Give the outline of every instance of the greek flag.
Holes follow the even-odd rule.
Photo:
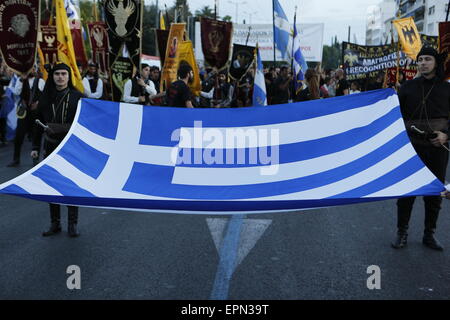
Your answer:
[[[274,18],[274,42],[277,49],[281,52],[282,58],[285,59],[289,53],[288,49],[290,40],[291,32],[290,25],[288,19],[281,6],[278,0],[273,0]]]
[[[216,109],[198,109],[155,107],[86,99],[81,100],[71,129],[57,149],[42,162],[21,176],[0,185],[0,193],[48,202],[72,205],[158,212],[233,214],[291,211],[421,195],[438,195],[446,189],[418,157],[407,135],[395,91],[390,88],[348,96],[260,108]]]
[[[257,68],[255,78],[253,96],[253,106],[267,106],[266,88],[265,79],[263,71],[263,66],[258,46],[257,47],[256,49],[257,53]]]
[[[3,109],[2,113],[4,113],[3,116],[6,117],[7,125],[6,135],[6,139],[9,141],[14,139],[17,126],[17,120],[16,109],[18,104],[20,100],[20,96],[14,95],[13,90],[17,81],[20,79],[16,74],[14,74],[5,90],[5,94],[3,100],[4,106],[0,109]]]
[[[76,0],[64,0],[64,6],[66,10],[68,19],[75,19],[79,20],[80,19],[76,7]],[[78,0],[78,4],[79,6],[79,2]]]
[[[296,25],[294,23],[294,37],[293,54],[294,60],[293,58],[293,63],[295,75],[295,90],[298,92],[302,85],[301,83],[304,79],[304,77],[305,73],[308,68],[306,61],[303,56],[302,52],[301,51],[299,34],[298,34]]]

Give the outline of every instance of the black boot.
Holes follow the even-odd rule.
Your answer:
[[[80,235],[77,229],[78,211],[78,207],[70,206],[68,208],[68,233],[70,237],[77,237]]]
[[[398,229],[397,235],[395,240],[391,243],[391,246],[396,249],[400,249],[405,247],[407,244],[407,238],[408,234],[407,233],[407,229]]]
[[[50,204],[50,209],[51,225],[48,231],[43,231],[42,236],[46,237],[51,236],[57,234],[61,232],[60,215],[60,205]]]
[[[434,229],[429,229],[424,231],[423,244],[431,249],[439,251],[443,251],[444,249],[442,245],[440,243],[434,236]]]
[[[20,161],[18,160],[14,160],[8,164],[7,163],[7,167],[18,167],[20,165]]]

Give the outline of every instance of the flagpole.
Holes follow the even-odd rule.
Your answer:
[[[245,45],[247,46],[251,32],[251,28],[252,29],[250,25],[246,40],[246,44]]]
[[[297,80],[297,75],[295,74],[294,65],[294,55],[295,37],[295,32],[293,35],[292,47],[291,62],[291,71],[294,76],[295,81],[292,81],[292,84],[291,89],[294,96],[295,98],[296,92],[295,83]],[[294,21],[294,30],[296,30],[296,16],[297,6],[295,6]],[[292,100],[294,100],[293,98]]]
[[[293,36],[292,46],[291,63],[291,70],[293,71],[294,52],[295,38],[294,39],[295,35],[294,33]],[[296,16],[297,6],[295,6],[294,21],[294,28],[296,28]]]
[[[400,67],[400,59],[401,51],[400,34],[398,37],[397,55],[397,62],[396,77],[396,81],[395,86],[397,86],[398,81],[399,77]],[[397,18],[400,18],[401,16],[401,11],[400,7],[397,14]]]
[[[273,54],[274,68],[276,65],[276,54],[275,37],[275,13],[274,9],[275,4],[274,1],[276,0],[272,0],[273,10]]]
[[[448,21],[450,10],[450,0],[449,1],[447,8],[446,21],[447,23]]]
[[[217,20],[217,0],[215,0],[214,3],[214,20]]]
[[[166,22],[165,20],[166,27],[166,31],[168,26],[169,28],[170,31],[170,24],[171,24],[169,19],[169,15],[168,11],[167,6],[168,5],[164,4],[165,8]]]

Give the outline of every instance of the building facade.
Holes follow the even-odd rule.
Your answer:
[[[386,44],[391,42],[392,29],[391,24],[393,20],[397,19],[396,16],[399,11],[400,18],[413,17],[419,32],[426,35],[433,36],[437,36],[439,31],[439,22],[445,21],[448,4],[448,0],[383,0],[379,5],[371,7],[368,11],[366,34],[366,45],[373,45]],[[399,38],[394,30],[394,42]]]

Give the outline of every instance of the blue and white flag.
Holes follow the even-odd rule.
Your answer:
[[[301,81],[305,80],[304,79],[305,74],[308,67],[301,50],[300,43],[300,39],[295,22],[294,24],[294,35],[293,42],[294,40],[293,49],[293,63],[295,79],[295,89],[297,93],[300,90],[302,85]]]
[[[266,86],[264,74],[263,70],[263,66],[259,50],[259,49],[258,45],[256,48],[257,54],[257,65],[255,79],[254,83],[253,98],[253,106],[267,106]]]
[[[78,4],[79,7],[79,1],[73,0],[64,0],[65,4],[65,8],[67,13],[67,17],[70,19],[74,19],[79,20],[80,18],[78,12],[76,8],[77,4]]]
[[[446,189],[418,157],[407,135],[395,91],[390,88],[348,96],[261,108],[199,109],[155,107],[86,99],[81,100],[71,129],[59,147],[40,164],[15,179],[0,185],[0,193],[9,194],[42,201],[71,205],[161,212],[234,214],[289,211],[397,198],[406,196],[437,195]]]
[[[20,96],[14,95],[14,88],[19,78],[16,74],[14,74],[5,90],[5,95],[3,100],[4,104],[3,107],[7,123],[6,138],[9,142],[14,139],[17,126],[17,118],[16,109],[20,100]]]
[[[276,47],[281,53],[283,59],[286,59],[289,54],[289,50],[288,49],[290,40],[291,32],[291,28],[287,17],[278,0],[273,0],[274,18],[274,42]]]

